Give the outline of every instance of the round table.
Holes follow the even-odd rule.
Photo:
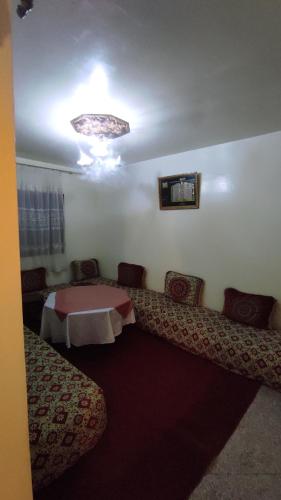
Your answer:
[[[44,339],[50,338],[53,343],[65,342],[68,349],[71,345],[78,346],[93,344],[100,344],[113,343],[115,339],[122,331],[123,326],[131,323],[135,323],[135,317],[131,301],[125,290],[105,285],[97,285],[93,286],[79,286],[68,288],[49,294],[43,309],[40,334],[40,337]]]

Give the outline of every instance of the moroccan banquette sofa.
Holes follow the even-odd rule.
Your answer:
[[[243,293],[230,288],[225,290],[225,301],[223,314],[200,305],[200,298],[204,281],[199,278],[169,271],[166,275],[164,293],[143,288],[144,282],[144,267],[132,264],[122,263],[118,264],[118,280],[112,280],[99,276],[99,267],[96,259],[89,259],[84,261],[75,261],[71,263],[73,280],[71,285],[103,284],[119,287],[126,289],[133,302],[137,324],[143,330],[163,338],[181,348],[212,361],[226,369],[247,377],[257,380],[277,390],[281,390],[281,331],[268,329],[268,318],[276,300],[272,297]],[[63,284],[52,287],[42,287],[39,294],[43,302],[50,293],[71,284]]]
[[[137,324],[142,330],[163,338],[181,348],[211,361],[230,371],[261,382],[277,390],[281,391],[281,331],[268,329],[268,319],[275,300],[271,297],[243,293],[233,289],[226,289],[224,309],[222,313],[200,306],[200,296],[204,281],[199,278],[169,271],[166,275],[164,293],[143,288],[144,268],[133,264],[120,263],[118,267],[118,279],[114,280],[101,277],[96,259],[90,259],[86,261],[75,261],[71,264],[73,280],[69,283],[48,287],[45,280],[46,271],[42,268],[35,270],[22,272],[23,300],[44,302],[50,292],[71,286],[103,284],[126,289],[133,302]],[[44,342],[25,328],[27,359],[30,438],[34,487],[39,487],[48,483],[76,461],[82,454],[95,445],[105,428],[106,416],[105,404],[102,392],[95,384],[66,361]],[[61,425],[66,414],[71,416],[67,419],[67,427]]]
[[[120,286],[126,289],[133,302],[136,320],[138,325],[142,330],[163,338],[181,348],[216,363],[226,369],[249,378],[257,380],[277,390],[281,391],[281,331],[251,326],[230,319],[225,314],[191,303],[183,303],[175,302],[169,294],[154,291],[121,285],[116,281],[99,277],[90,280],[91,284],[107,284],[111,286]],[[171,272],[166,274],[166,293],[168,277],[176,273]],[[228,294],[237,292],[230,288]],[[189,282],[194,277],[188,277]]]
[[[102,435],[106,426],[107,418],[105,401],[102,389],[98,385],[69,363],[35,333],[24,327],[29,421],[29,435],[31,458],[33,490],[37,490],[47,485],[71,466],[85,453],[94,447]]]

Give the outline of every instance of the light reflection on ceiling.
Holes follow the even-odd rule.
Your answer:
[[[131,133],[118,139],[114,146],[126,165],[150,159],[269,133],[281,129],[280,105],[281,101],[280,28],[281,0],[246,2],[239,2],[220,0],[182,0],[154,2],[146,0],[131,2],[127,0],[59,0],[38,1],[31,13],[21,20],[15,11],[20,0],[11,0],[11,6],[17,155],[24,158],[73,167],[79,158],[76,135],[70,123],[71,119],[84,113],[114,114],[130,123]],[[85,141],[86,154],[92,158],[91,145]]]
[[[77,145],[80,156],[76,163],[89,174],[92,169],[103,168],[104,173],[111,172],[121,165],[121,158],[118,152],[118,139],[114,141],[114,147],[112,139],[104,138],[100,139],[94,135],[86,135],[78,134],[73,128],[71,124],[73,117],[85,114],[107,114],[125,117],[130,123],[131,130],[133,129],[136,121],[131,110],[123,103],[112,97],[109,92],[109,80],[103,65],[99,64],[94,67],[91,74],[86,81],[80,84],[73,92],[73,94],[54,107],[52,115],[53,120],[53,124],[56,128],[58,134],[62,135],[74,141]]]

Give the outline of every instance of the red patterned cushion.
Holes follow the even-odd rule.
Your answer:
[[[41,290],[47,287],[46,282],[46,270],[43,266],[39,268],[23,271],[21,271],[21,273],[22,293],[27,293]]]
[[[93,259],[81,260],[76,260],[71,262],[71,266],[72,270],[73,278],[74,281],[79,281],[92,278],[95,278],[99,276],[99,271],[98,262],[96,259],[92,258]]]
[[[270,314],[272,310],[275,301],[274,297],[261,295],[245,293],[239,291],[233,288],[228,288],[224,290],[225,297],[223,314],[232,320],[241,323],[258,328],[267,328]]]
[[[124,286],[139,288],[143,288],[144,267],[140,265],[131,264],[122,262],[118,264],[118,284]]]
[[[184,303],[193,306],[198,306],[200,301],[200,294],[204,281],[200,278],[193,276],[186,275],[171,271],[166,272],[165,285],[165,295],[171,298],[176,302]]]

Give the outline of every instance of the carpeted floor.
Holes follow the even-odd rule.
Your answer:
[[[37,494],[36,500],[91,500],[183,500],[191,493],[214,458],[222,449],[255,396],[260,384],[226,371],[211,363],[172,346],[163,340],[142,332],[135,327],[127,327],[113,345],[91,346],[66,350],[64,346],[59,347],[60,352],[76,366],[94,380],[104,389],[108,410],[108,426],[103,437],[96,447],[50,486]]]

